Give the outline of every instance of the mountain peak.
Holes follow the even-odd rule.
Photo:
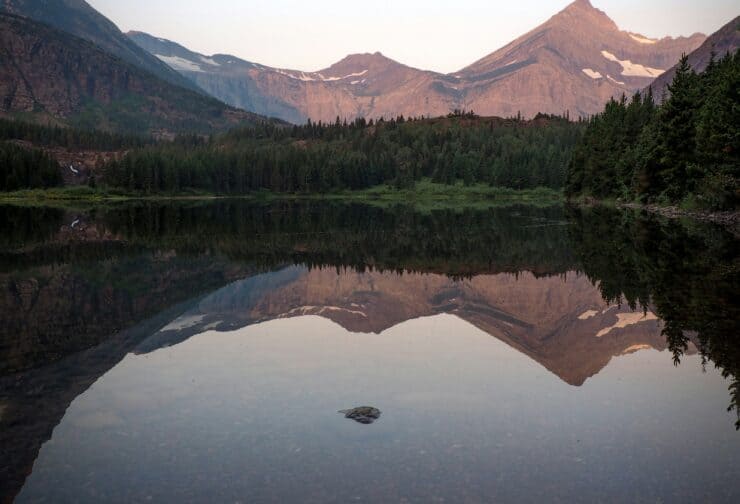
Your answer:
[[[557,20],[562,20],[568,22],[587,22],[605,29],[616,30],[618,31],[619,29],[615,22],[603,11],[593,6],[590,0],[575,0],[564,9],[553,17],[550,21]]]
[[[382,71],[392,67],[399,67],[403,65],[385,56],[379,52],[373,53],[364,53],[350,54],[330,67],[319,72],[322,74],[332,76],[336,74],[346,75],[352,73],[358,73],[363,71],[372,72]]]

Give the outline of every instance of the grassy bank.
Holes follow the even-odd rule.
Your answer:
[[[342,191],[322,193],[283,193],[259,192],[238,196],[192,192],[149,194],[128,192],[115,189],[80,187],[24,190],[0,194],[0,203],[10,204],[51,205],[112,203],[138,200],[161,201],[223,199],[276,200],[292,200],[301,199],[349,201],[383,205],[406,203],[418,204],[426,207],[483,206],[505,203],[552,204],[564,201],[561,193],[552,189],[542,188],[527,190],[516,190],[485,185],[481,184],[466,186],[462,184],[451,185],[439,184],[426,180],[418,182],[413,188],[399,189],[385,185],[358,191]]]

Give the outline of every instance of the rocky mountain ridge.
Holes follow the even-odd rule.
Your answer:
[[[474,110],[478,114],[508,117],[520,114],[528,118],[540,112],[584,116],[599,112],[610,97],[631,93],[646,87],[679,59],[682,53],[693,51],[707,39],[704,35],[654,40],[639,34],[621,30],[605,13],[593,7],[588,0],[577,0],[545,23],[507,45],[459,71],[447,75],[413,68],[389,59],[379,53],[351,55],[328,68],[313,72],[273,68],[226,55],[205,56],[169,41],[139,32],[128,33],[134,42],[194,82],[208,93],[230,104],[297,123],[312,120],[332,121],[337,117],[351,119],[355,117],[435,116],[444,115],[456,109]]]

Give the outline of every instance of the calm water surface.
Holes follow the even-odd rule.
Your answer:
[[[740,434],[736,431],[740,358],[738,335],[738,240],[723,229],[607,210],[520,207],[456,211],[306,203],[262,205],[223,201],[211,204],[125,206],[78,211],[0,207],[6,228],[0,245],[0,501],[35,502],[595,502],[736,502],[740,495]],[[359,424],[338,411],[361,406],[377,407],[381,416],[370,425]]]

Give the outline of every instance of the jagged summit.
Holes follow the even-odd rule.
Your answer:
[[[603,11],[594,7],[589,0],[576,0],[550,19],[550,21],[585,22],[598,27],[618,31],[619,29],[615,22]]]

